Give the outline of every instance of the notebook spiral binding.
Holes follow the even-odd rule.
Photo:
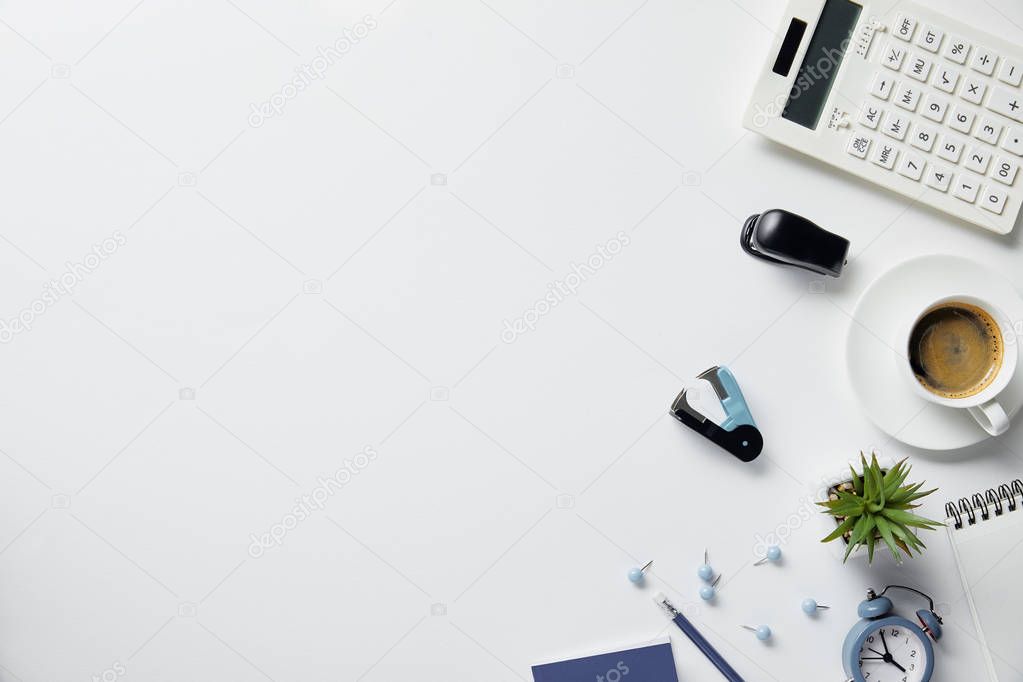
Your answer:
[[[1023,510],[1023,480],[1017,478],[1009,483],[1004,483],[995,488],[988,489],[983,493],[976,493],[969,497],[963,497],[956,501],[950,501],[945,506],[947,518],[955,518],[954,529],[963,529],[963,517],[966,517],[968,525],[976,525],[978,516],[983,521],[987,521],[991,516],[992,508],[995,516],[1000,516],[1007,511],[1011,512],[1016,511],[1018,506]],[[1021,502],[1017,505],[1016,496],[1020,496]]]

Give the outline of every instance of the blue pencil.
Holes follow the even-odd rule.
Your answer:
[[[685,616],[677,609],[671,603],[661,592],[654,596],[654,601],[671,615],[674,622],[678,627],[716,667],[729,682],[745,682],[743,678],[738,674]]]

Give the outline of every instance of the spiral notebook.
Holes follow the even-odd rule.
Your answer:
[[[1020,632],[1020,618],[1023,613],[1023,592],[1020,588],[1020,579],[1023,574],[1023,480],[1017,479],[984,491],[946,503],[948,532],[985,661],[990,682],[1023,682],[1023,649]]]

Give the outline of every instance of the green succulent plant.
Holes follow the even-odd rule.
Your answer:
[[[914,550],[919,554],[927,547],[918,537],[914,529],[932,530],[945,524],[919,516],[911,511],[920,506],[916,501],[936,491],[936,489],[921,491],[923,483],[905,484],[911,469],[905,458],[886,471],[882,470],[874,453],[869,464],[861,451],[862,474],[850,466],[852,477],[849,484],[833,489],[832,499],[817,504],[826,508],[825,513],[835,518],[838,524],[834,531],[821,540],[825,543],[847,536],[847,547],[843,561],[847,560],[853,551],[866,545],[869,563],[873,561],[875,546],[881,540],[897,562],[901,561],[899,550],[912,558]]]

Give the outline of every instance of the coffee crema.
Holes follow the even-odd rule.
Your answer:
[[[963,302],[949,302],[940,304],[924,314],[913,328],[909,343],[909,359],[914,374],[924,388],[941,398],[958,399],[974,396],[986,389],[993,381],[1001,368],[1004,351],[1004,341],[997,322],[988,312],[977,306]]]

